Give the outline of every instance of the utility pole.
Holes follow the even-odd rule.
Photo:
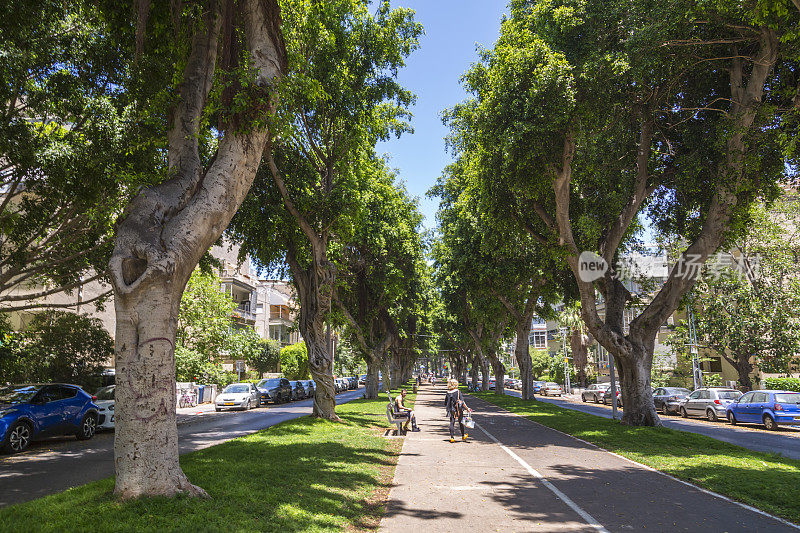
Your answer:
[[[703,387],[703,381],[702,370],[700,366],[698,348],[693,311],[690,304],[687,304],[687,314],[689,329],[689,343],[690,353],[692,360],[692,369],[694,389],[696,390]]]
[[[617,406],[617,391],[615,371],[615,366],[613,354],[612,354],[600,346],[599,349],[604,351],[608,355],[610,378],[611,390],[612,412],[612,419],[617,420],[618,411]]]

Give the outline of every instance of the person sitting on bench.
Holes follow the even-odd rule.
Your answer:
[[[404,388],[395,400],[395,410],[399,415],[408,418],[403,429],[408,432],[410,422],[412,425],[413,431],[421,431],[417,425],[414,411],[411,409],[404,406],[404,402],[407,392]]]

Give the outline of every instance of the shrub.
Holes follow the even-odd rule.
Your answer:
[[[800,392],[800,378],[767,378],[765,381],[765,385],[767,389],[776,390],[786,390]]]
[[[280,352],[280,364],[281,371],[288,380],[308,379],[309,372],[308,361],[308,355],[305,343],[302,341],[298,343],[284,347]]]

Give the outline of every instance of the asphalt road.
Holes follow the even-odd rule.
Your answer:
[[[670,428],[700,434],[756,451],[778,454],[790,458],[800,460],[800,432],[794,429],[781,427],[778,431],[756,431],[739,427],[735,427],[725,422],[710,423],[702,420],[690,419],[660,415],[663,425]],[[536,399],[570,409],[611,419],[611,410],[603,406],[587,403],[578,403],[559,398],[550,398],[537,395]],[[519,397],[520,392],[506,390],[507,394]]]
[[[113,452],[113,431],[99,433],[90,441],[78,441],[72,437],[63,437],[34,442],[29,450],[21,454],[0,456],[0,507],[31,500],[114,475]],[[282,422],[310,414],[312,403],[311,399],[257,409],[245,412],[209,412],[201,408],[179,410],[183,412],[204,412],[200,414],[178,414],[178,421],[180,454],[202,449],[241,436],[249,434]],[[343,403],[363,396],[363,388],[337,394],[337,403]]]
[[[447,418],[443,416],[443,389],[423,388],[416,400],[415,409],[422,432],[408,434],[404,441],[381,527],[381,533],[477,531],[528,532],[585,532],[600,533],[634,531],[677,532],[781,532],[798,531],[795,526],[666,476],[475,398],[468,399],[476,425],[466,442],[459,439],[450,444]]]

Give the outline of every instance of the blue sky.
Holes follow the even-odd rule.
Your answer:
[[[416,19],[423,24],[425,31],[420,48],[407,59],[407,66],[398,74],[401,83],[417,95],[417,101],[413,109],[414,117],[412,122],[415,132],[381,144],[377,148],[379,153],[386,152],[390,157],[389,165],[396,169],[412,195],[419,197],[421,210],[426,218],[424,223],[427,228],[434,228],[438,200],[425,198],[425,194],[452,158],[445,150],[444,141],[447,130],[441,123],[441,111],[465,99],[466,95],[459,82],[460,77],[477,58],[476,43],[490,48],[497,38],[502,14],[507,12],[507,0],[395,0],[391,3],[395,7],[407,7],[416,10]]]

